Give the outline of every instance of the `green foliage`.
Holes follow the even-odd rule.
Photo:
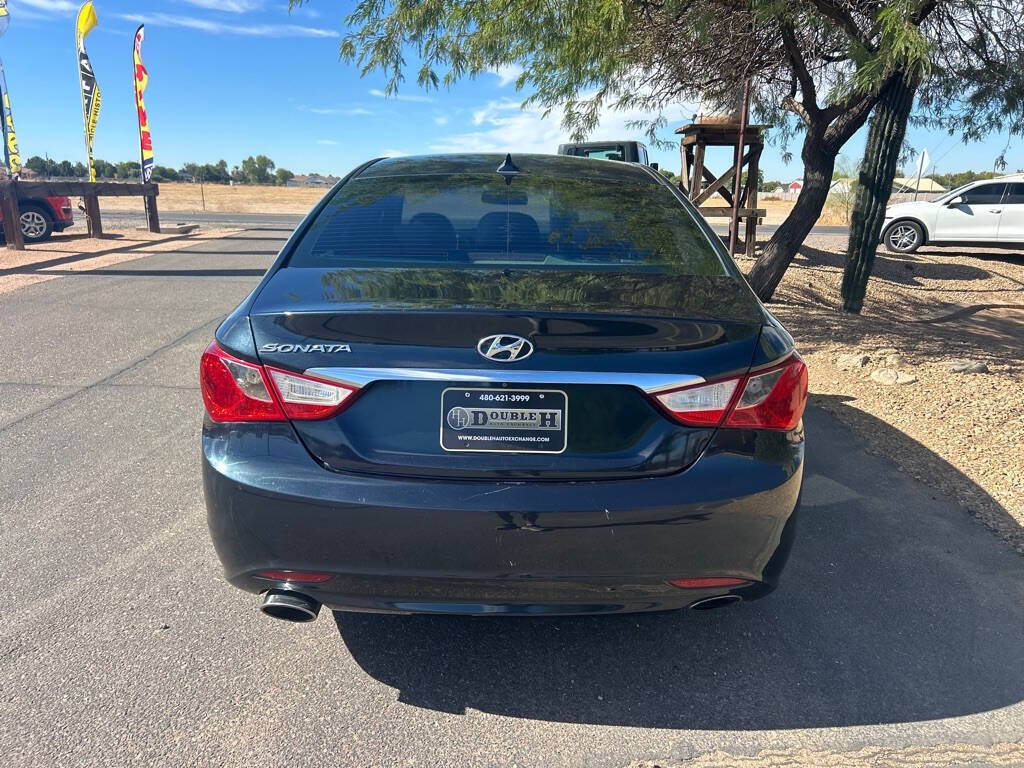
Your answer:
[[[46,178],[81,178],[87,176],[87,170],[84,164],[79,162],[73,163],[67,160],[58,161],[33,155],[25,162],[24,167],[30,169],[41,177]],[[103,161],[99,159],[96,163],[97,170]]]
[[[264,155],[249,156],[243,160],[240,167],[241,178],[247,183],[254,184],[269,184],[274,183],[275,179],[272,173],[275,168],[275,163],[268,157]]]
[[[757,185],[758,191],[762,191],[765,184],[764,170],[759,167],[758,172]],[[748,177],[748,171],[743,171],[741,175],[741,187],[745,189]]]
[[[139,162],[135,161],[123,161],[116,164],[116,177],[121,180],[134,179],[140,178],[141,170],[141,166]]]
[[[225,160],[221,159],[215,164],[205,164],[199,167],[197,179],[204,182],[217,183],[227,183],[232,180]]]
[[[931,178],[941,185],[950,190],[971,182],[995,178],[998,174],[992,171],[988,171],[978,172],[969,170],[967,171],[952,172],[947,174],[932,174]]]
[[[679,176],[673,172],[667,169],[663,168],[659,168],[658,172],[669,181],[675,184],[679,184]]]
[[[283,185],[293,178],[295,174],[291,171],[285,168],[277,168],[275,175],[276,184]]]
[[[151,180],[157,182],[174,182],[179,181],[180,176],[178,171],[170,167],[155,165],[152,173]]]
[[[112,179],[116,176],[117,170],[116,166],[113,164],[101,159],[96,159],[94,162],[94,168],[98,179]],[[82,176],[87,176],[88,172],[86,167]]]

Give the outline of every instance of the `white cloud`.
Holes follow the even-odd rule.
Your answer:
[[[473,125],[479,125],[494,118],[497,114],[502,112],[517,111],[521,110],[521,103],[510,100],[504,100],[500,101],[489,101],[487,105],[483,108],[473,112]]]
[[[334,146],[338,144],[338,142],[334,140],[330,139],[320,139],[315,142],[319,145]]]
[[[78,5],[70,0],[19,0],[15,3],[16,9],[22,6],[26,6],[41,11],[48,13],[70,13],[78,10]]]
[[[401,94],[387,95],[383,90],[377,89],[370,89],[369,94],[375,97],[382,98],[391,99],[399,101],[426,103],[433,102],[433,98],[429,96],[417,94]]]
[[[221,11],[235,13],[241,13],[248,12],[260,9],[263,5],[262,0],[183,0],[188,4],[203,9]]]
[[[302,106],[298,109],[319,115],[369,116],[376,114],[372,111],[362,107],[352,107],[348,108],[334,107],[312,107]]]
[[[480,129],[450,135],[430,145],[432,152],[531,152],[551,154],[556,152],[558,144],[570,141],[570,136],[561,126],[562,112],[554,109],[546,118],[541,108],[533,107],[522,108],[518,102],[507,100],[493,101],[473,112],[472,122]],[[601,111],[599,127],[590,135],[594,139],[643,139],[640,131],[627,127],[630,121],[656,118],[656,114],[637,111],[616,111],[606,108]],[[674,110],[667,110],[668,116],[672,118]]]
[[[296,37],[331,38],[339,36],[336,31],[293,24],[264,24],[252,25],[228,23],[186,16],[158,13],[145,15],[137,14],[117,14],[118,18],[138,23],[145,23],[157,26],[181,27],[216,34],[263,37]]]
[[[399,149],[395,149],[386,149],[382,150],[380,154],[384,157],[397,157],[404,156],[408,154],[406,151]]]
[[[503,65],[492,71],[492,74],[496,75],[499,79],[499,87],[504,87],[515,82],[523,72],[522,66],[514,65]]]
[[[433,119],[435,124],[439,126],[445,126],[449,121],[449,117],[446,115],[435,115]]]

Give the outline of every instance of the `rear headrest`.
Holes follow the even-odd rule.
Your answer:
[[[512,213],[492,212],[482,216],[477,225],[475,247],[482,250],[504,250],[507,241],[511,243],[511,251],[534,251],[539,249],[541,242],[539,226],[531,216],[521,213]]]
[[[407,255],[423,254],[428,255],[447,254],[457,249],[457,236],[453,225],[447,217],[436,213],[420,213],[413,216],[400,230],[400,241]]]

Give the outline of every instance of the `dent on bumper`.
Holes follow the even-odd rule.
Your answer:
[[[335,574],[328,582],[300,588],[329,607],[358,610],[461,613],[594,613],[677,608],[728,589],[680,590],[665,583],[670,577],[733,576],[754,582],[735,591],[751,599],[772,590],[786,557],[801,483],[803,436],[721,430],[701,458],[685,472],[656,478],[579,482],[438,481],[336,473],[315,463],[287,423],[243,426],[206,424],[203,441],[203,475],[210,530],[229,582],[252,593],[288,585],[254,578],[254,572],[267,569],[315,570]]]

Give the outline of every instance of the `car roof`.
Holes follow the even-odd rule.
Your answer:
[[[522,173],[555,176],[582,177],[595,180],[649,182],[657,179],[640,164],[563,155],[522,153],[510,153],[512,161]],[[506,158],[506,153],[474,153],[470,154],[444,154],[394,157],[382,159],[365,168],[357,178],[446,174],[494,174]]]
[[[979,179],[969,182],[965,182],[962,186],[969,184],[973,185],[987,183],[991,183],[1013,181],[1024,181],[1024,173],[1014,173],[986,179]]]

